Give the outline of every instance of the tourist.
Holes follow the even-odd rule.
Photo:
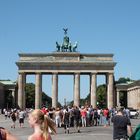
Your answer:
[[[23,128],[25,116],[25,112],[21,109],[19,112],[18,116],[19,120],[20,127]]]
[[[132,135],[132,130],[131,123],[129,118],[123,115],[123,110],[121,109],[119,109],[116,115],[112,117],[111,121],[113,122],[113,138],[114,140],[117,139],[117,140],[123,138],[125,140],[129,139],[128,138],[128,133],[130,137],[131,133]]]
[[[49,127],[53,133],[56,133],[56,129],[55,124],[52,120],[47,117],[47,115],[44,115],[44,114],[41,110],[37,109],[33,111],[29,114],[29,122],[30,126],[34,129],[33,135],[32,133],[28,138],[28,140],[51,140],[51,136],[49,132]]]
[[[86,127],[87,121],[86,123],[87,111],[86,109],[83,105],[81,108],[81,117],[82,123],[82,127]]]
[[[8,112],[5,108],[4,112],[5,120],[6,120],[8,116]]]
[[[94,120],[94,126],[97,126],[98,122],[98,114],[97,109],[94,109],[94,115],[93,113],[94,118],[93,116]]]
[[[12,123],[11,128],[14,128],[15,130],[15,123],[17,118],[17,114],[15,109],[11,114],[10,117],[11,115]]]
[[[55,115],[55,119],[56,127],[61,127],[61,112],[59,106],[57,109],[56,107]]]
[[[74,115],[74,126],[78,133],[80,133],[80,126],[81,114],[79,108],[76,106],[74,106],[74,113],[73,111]]]
[[[69,135],[69,131],[70,121],[70,111],[69,113],[68,108],[67,108],[62,112],[64,113],[63,118],[64,126],[65,134],[67,132]]]
[[[108,127],[109,125],[109,119],[110,119],[109,115],[110,117],[109,113],[109,109],[107,108],[103,110],[103,117],[104,123],[104,127]]]

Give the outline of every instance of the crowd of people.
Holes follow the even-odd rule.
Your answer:
[[[119,139],[124,138],[122,139],[127,139],[127,136],[132,134],[132,129],[130,119],[130,111],[127,109],[123,109],[119,110],[116,108],[109,109],[107,108],[103,109],[97,108],[92,108],[92,106],[81,106],[80,108],[76,106],[71,107],[67,106],[68,107],[54,108],[49,108],[43,107],[40,109],[34,109],[36,110],[30,109],[22,110],[14,109],[8,110],[4,109],[2,113],[4,114],[6,120],[8,118],[12,120],[11,128],[16,128],[15,122],[19,119],[19,127],[23,129],[24,123],[24,119],[28,117],[28,121],[30,125],[34,130],[34,133],[29,136],[28,140],[51,140],[51,133],[55,133],[56,135],[56,128],[59,127],[63,127],[64,129],[64,133],[70,133],[70,127],[75,127],[76,132],[80,133],[80,127],[85,127],[100,126],[109,127],[110,123],[113,123],[113,139]],[[10,133],[5,130],[1,128],[0,131],[1,129],[0,138],[3,131],[7,132],[5,133],[10,136]],[[11,134],[11,140],[12,140],[13,136]]]

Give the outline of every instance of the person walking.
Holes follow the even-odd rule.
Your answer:
[[[80,126],[81,114],[79,108],[76,106],[74,106],[74,126],[78,133],[80,133]]]
[[[23,128],[25,116],[25,112],[22,110],[21,109],[18,115],[19,120],[20,128]]]
[[[55,115],[55,119],[56,127],[61,127],[61,118],[60,113],[61,115],[60,108],[56,108]]]
[[[132,133],[132,130],[131,123],[129,118],[123,115],[123,110],[121,109],[119,109],[116,115],[112,117],[111,122],[112,120],[113,126],[113,139],[116,140],[128,140],[128,135],[129,133],[129,137]]]
[[[63,118],[64,126],[65,134],[67,132],[69,135],[69,131],[70,121],[70,111],[69,113],[68,108],[66,108],[66,110],[64,112]]]
[[[14,128],[15,130],[15,124],[17,117],[16,110],[12,112],[11,115],[12,123],[11,128]]]

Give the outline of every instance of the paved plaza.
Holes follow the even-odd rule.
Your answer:
[[[81,133],[76,133],[74,129],[75,128],[71,128],[70,130],[70,134],[64,134],[64,132],[63,128],[59,128],[57,129],[57,133],[56,135],[52,135],[52,139],[55,140],[87,140],[93,139],[96,140],[112,140],[112,124],[110,127],[106,128],[102,127],[104,126],[91,127],[81,128]],[[24,128],[19,128],[18,120],[16,123],[16,128],[14,129],[10,128],[11,122],[10,118],[9,120],[8,118],[6,121],[3,115],[0,115],[0,126],[7,128],[7,129],[19,138],[19,140],[27,140],[27,138],[33,131],[31,127],[30,129],[27,119],[25,121]],[[132,124],[133,129],[134,128],[140,123],[140,119],[133,119],[131,120]]]

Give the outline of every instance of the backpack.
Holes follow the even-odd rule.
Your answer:
[[[140,140],[140,125],[138,125],[135,129],[131,136],[130,136],[129,140]]]
[[[96,110],[94,113],[94,118],[98,118],[98,112]]]
[[[11,114],[11,116],[12,120],[16,120],[16,116],[14,112]]]

